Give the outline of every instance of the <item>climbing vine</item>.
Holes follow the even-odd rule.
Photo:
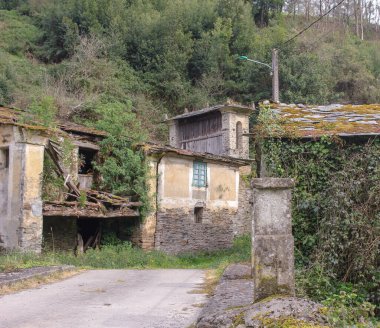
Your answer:
[[[371,301],[379,303],[378,287],[380,283],[380,258],[380,140],[376,138],[368,140],[345,140],[332,136],[325,136],[315,140],[302,140],[286,135],[276,126],[279,122],[273,117],[269,121],[260,117],[258,129],[263,132],[257,140],[262,150],[266,167],[266,175],[274,177],[292,177],[297,184],[293,194],[292,214],[293,218],[293,230],[298,264],[303,266],[318,267],[328,276],[337,281],[348,282],[362,285]]]

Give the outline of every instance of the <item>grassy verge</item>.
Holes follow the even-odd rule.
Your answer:
[[[23,281],[17,282],[11,285],[1,286],[0,289],[0,296],[16,292],[23,290],[32,288],[36,288],[44,284],[52,283],[58,281],[69,278],[79,273],[81,270],[70,270],[72,271],[56,272],[51,274],[47,276],[39,276],[28,279]]]
[[[169,255],[159,251],[151,251],[147,252],[137,248],[133,247],[128,243],[123,243],[116,245],[104,245],[101,250],[89,250],[83,255],[77,256],[69,252],[49,252],[40,254],[30,253],[11,252],[0,255],[0,272],[10,271],[37,266],[60,265],[74,265],[80,268],[113,269],[122,269],[126,268],[141,269],[180,268],[205,269],[212,269],[224,267],[230,263],[245,262],[249,261],[251,249],[249,236],[244,236],[235,239],[233,247],[229,249],[212,252],[202,252],[191,254],[185,254],[177,256]]]

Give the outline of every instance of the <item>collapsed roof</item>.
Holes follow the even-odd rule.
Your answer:
[[[19,109],[11,108],[4,107],[0,105],[0,124],[15,125],[21,126],[27,128],[34,129],[49,130],[47,127],[39,126],[37,122],[32,122],[32,121],[28,124],[24,123],[19,119],[28,112]],[[79,135],[84,135],[96,137],[104,137],[107,135],[106,132],[102,131],[82,125],[67,121],[68,120],[57,120],[56,124],[59,129],[66,132]]]

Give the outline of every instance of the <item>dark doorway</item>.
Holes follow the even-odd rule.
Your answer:
[[[89,149],[83,148],[79,148],[79,161],[78,173],[81,174],[89,174],[93,173],[93,162],[95,159],[97,152],[97,151]]]
[[[78,248],[83,248],[83,252],[90,247],[95,248],[100,246],[101,232],[101,220],[97,219],[86,218],[82,218],[77,220],[78,240]]]

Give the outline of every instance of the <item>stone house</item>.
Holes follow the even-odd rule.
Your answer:
[[[249,131],[249,116],[254,109],[244,106],[226,104],[212,107],[180,115],[168,120],[170,131],[170,146],[161,146],[153,144],[146,144],[140,147],[145,152],[151,171],[150,189],[152,198],[153,212],[137,227],[132,240],[146,249],[156,249],[171,253],[189,252],[203,250],[214,250],[231,247],[234,237],[251,231],[251,192],[249,186],[242,177],[250,173],[249,147],[248,138],[243,135]]]
[[[240,174],[240,169],[250,164],[248,160],[204,153],[199,153],[167,146],[144,144],[143,149],[147,156],[151,172],[151,193],[153,200],[153,211],[141,225],[141,229],[137,229],[133,240],[144,248],[161,250],[170,253],[175,253],[205,250],[214,250],[231,247],[234,236],[250,231],[250,219],[246,212],[250,206],[249,199],[244,197],[246,189],[241,186]]]
[[[42,247],[73,250],[77,244],[78,232],[83,244],[89,246],[99,241],[100,235],[99,229],[101,220],[111,221],[116,220],[124,222],[130,218],[139,218],[138,205],[126,199],[114,201],[114,196],[90,189],[94,178],[93,173],[92,162],[96,157],[99,150],[98,142],[105,136],[104,132],[67,122],[57,122],[57,128],[53,130],[42,126],[22,124],[20,118],[22,111],[6,108],[0,106],[0,249],[19,249],[40,252]],[[56,165],[55,172],[64,180],[64,190],[56,199],[47,201],[42,198],[44,163],[47,155],[51,157]],[[52,140],[64,138],[69,138],[72,145],[71,156],[71,167],[68,168],[61,164],[59,143]],[[77,200],[84,191],[87,200],[82,204]]]
[[[242,177],[250,172],[249,147],[248,138],[243,135],[248,132],[249,118],[253,108],[238,105],[225,104],[212,107],[174,117],[168,121],[170,128],[170,146],[161,146],[148,143],[140,147],[145,153],[151,172],[149,183],[153,211],[142,221],[139,216],[139,203],[127,198],[116,197],[111,194],[91,189],[96,178],[92,165],[99,150],[99,143],[105,136],[104,132],[68,122],[58,122],[55,130],[39,126],[22,124],[22,111],[0,107],[0,248],[30,250],[39,252],[42,248],[71,250],[79,248],[85,249],[99,244],[101,232],[108,228],[121,239],[128,240],[145,249],[155,249],[173,253],[218,249],[230,247],[234,237],[250,232],[251,192],[249,186]],[[47,157],[54,162],[56,174],[64,180],[64,191],[52,199],[42,198],[44,167]],[[62,159],[60,141],[64,137],[69,138],[72,145],[70,167],[65,166]],[[86,196],[84,203],[79,200],[84,192]]]

